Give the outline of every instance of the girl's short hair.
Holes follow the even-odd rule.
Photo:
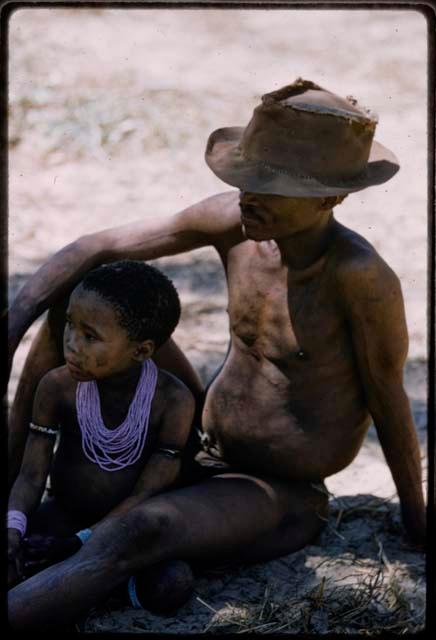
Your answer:
[[[83,279],[81,283],[82,288],[89,291],[94,291],[106,301],[113,306],[118,316],[120,325],[126,329],[130,339],[140,341],[148,339],[154,340],[156,349],[169,339],[180,319],[181,308],[178,294],[171,280],[164,274],[156,268],[144,262],[129,260],[122,260],[112,263],[103,265],[88,272]]]

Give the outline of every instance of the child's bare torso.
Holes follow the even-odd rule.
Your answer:
[[[59,376],[62,390],[60,436],[58,448],[55,453],[50,473],[51,488],[54,496],[61,506],[79,516],[99,520],[131,493],[138,478],[145,466],[156,444],[157,433],[164,408],[163,388],[168,382],[165,375],[160,371],[151,410],[146,441],[140,458],[133,464],[117,471],[106,471],[86,457],[83,450],[81,430],[78,423],[75,402],[77,382],[72,379],[66,367],[61,367]],[[131,396],[122,398],[101,398],[101,406],[103,419],[107,428],[113,428],[122,422],[126,416]]]

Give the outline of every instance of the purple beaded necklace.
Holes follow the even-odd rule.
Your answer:
[[[148,359],[144,362],[133,400],[130,404],[126,418],[116,429],[107,429],[102,419],[98,387],[95,381],[79,382],[77,386],[76,397],[76,404],[77,416],[82,435],[82,446],[85,456],[105,471],[115,471],[133,464],[138,460],[142,452],[147,434],[151,405],[155,391],[157,379],[157,368],[153,361]]]

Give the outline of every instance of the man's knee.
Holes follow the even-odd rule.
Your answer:
[[[172,525],[172,520],[169,513],[164,508],[146,504],[134,508],[120,518],[119,526],[123,531],[131,544],[135,544],[140,547],[148,548],[150,544],[159,539],[164,540],[171,529]]]

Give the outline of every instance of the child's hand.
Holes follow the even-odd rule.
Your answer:
[[[8,540],[8,588],[10,588],[25,578],[23,564],[23,554],[21,536],[20,532],[17,529],[11,528],[7,530]]]
[[[74,535],[67,537],[43,536],[44,535],[33,534],[23,540],[23,547],[25,559],[25,567],[27,575],[31,575],[42,570],[51,565],[61,561],[69,557],[79,550],[82,544],[79,538]]]

